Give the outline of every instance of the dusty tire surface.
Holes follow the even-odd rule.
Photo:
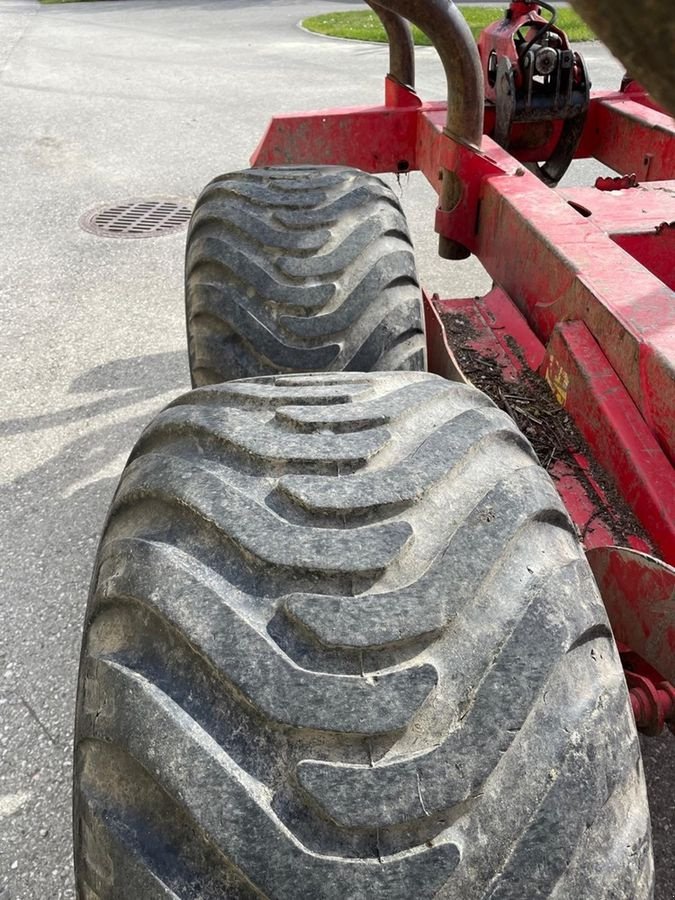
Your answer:
[[[283,372],[425,370],[425,348],[420,288],[405,215],[393,191],[378,177],[345,167],[291,167],[253,169],[220,176],[206,187],[197,202],[188,233],[186,256],[186,315],[191,374],[194,386]]]
[[[411,898],[601,900],[646,900],[653,894],[650,826],[640,753],[621,667],[594,580],[556,491],[513,421],[475,389],[420,372],[268,377],[201,388],[181,397],[159,415],[138,441],[115,496],[97,556],[82,651],[75,752],[75,853],[80,898],[274,898],[280,900],[407,900]]]

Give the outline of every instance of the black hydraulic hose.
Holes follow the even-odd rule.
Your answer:
[[[555,23],[557,19],[557,14],[555,8],[550,4],[541,0],[537,0],[538,5],[542,7],[551,13],[551,19],[542,25],[536,33],[520,50],[518,55],[521,60],[530,49]]]

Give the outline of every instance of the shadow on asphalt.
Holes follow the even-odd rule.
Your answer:
[[[175,351],[121,359],[93,367],[75,378],[68,389],[70,394],[106,392],[100,399],[60,411],[25,418],[0,421],[0,435],[38,432],[51,427],[68,425],[117,412],[117,421],[97,426],[94,422],[81,434],[61,447],[46,460],[0,487],[0,506],[5,512],[7,531],[6,561],[10,570],[13,562],[20,570],[31,566],[26,556],[40,557],[40,567],[56,568],[57,577],[51,575],[52,589],[79,580],[61,569],[86,567],[99,535],[105,514],[122,471],[125,455],[129,454],[140,434],[165,404],[168,394],[177,396],[189,389],[186,351]],[[157,397],[157,408],[142,412],[132,408],[139,403],[150,403]],[[119,456],[119,471],[109,474],[109,467]],[[19,570],[13,576],[20,581]]]
[[[79,421],[110,413],[174,389],[178,392],[186,389],[185,369],[187,356],[185,352],[176,351],[116,360],[93,368],[74,379],[68,390],[68,394],[107,392],[105,397],[55,412],[0,421],[0,434],[5,436],[35,432],[54,427],[68,425]]]

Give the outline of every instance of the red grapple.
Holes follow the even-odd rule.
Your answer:
[[[422,171],[439,196],[435,221],[441,256],[452,259],[475,253],[496,284],[486,298],[446,298],[424,293],[429,369],[448,378],[464,380],[458,354],[469,352],[500,372],[501,382],[487,389],[497,403],[513,385],[541,376],[584,440],[562,459],[550,458],[548,468],[584,542],[620,646],[625,650],[627,676],[638,726],[652,734],[673,718],[675,507],[675,121],[628,77],[617,91],[589,93],[584,64],[563,33],[541,11],[552,10],[546,3],[512,2],[503,20],[487,28],[476,45],[462,16],[448,0],[383,0],[370,3],[386,27],[392,49],[383,105],[276,116],[253,157],[253,165],[341,164],[376,173]],[[448,102],[426,102],[415,92],[413,47],[408,20],[433,37],[448,78]],[[614,170],[617,178],[600,178],[592,188],[552,189],[572,158],[594,158]],[[468,337],[457,347],[443,328],[449,316],[467,322]],[[618,503],[632,511],[631,526],[617,516]]]

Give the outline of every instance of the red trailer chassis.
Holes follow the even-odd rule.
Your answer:
[[[675,123],[635,82],[625,79],[620,91],[591,95],[573,150],[574,158],[594,158],[619,173],[588,188],[552,189],[531,168],[557,155],[568,124],[563,110],[553,111],[547,121],[515,122],[507,151],[495,141],[494,91],[484,76],[491,51],[512,58],[514,35],[540,23],[538,3],[513,2],[503,22],[489,28],[480,39],[482,57],[460,14],[448,0],[384,0],[371,4],[384,23],[390,39],[390,72],[386,80],[384,105],[279,116],[272,121],[252,160],[254,165],[343,164],[375,173],[422,172],[440,196],[435,221],[442,256],[451,259],[475,254],[494,281],[495,287],[486,297],[450,299],[424,293],[429,370],[453,379],[464,380],[442,322],[456,313],[471,324],[470,348],[500,368],[504,384],[517,383],[530,369],[544,378],[588,445],[574,454],[574,465],[558,461],[548,468],[582,537],[621,650],[638,727],[649,734],[675,722],[675,480]],[[413,49],[407,19],[418,25],[433,39],[448,75],[449,102],[424,102],[415,91]],[[617,528],[613,502],[594,475],[596,464],[607,473],[642,527],[629,534]]]

